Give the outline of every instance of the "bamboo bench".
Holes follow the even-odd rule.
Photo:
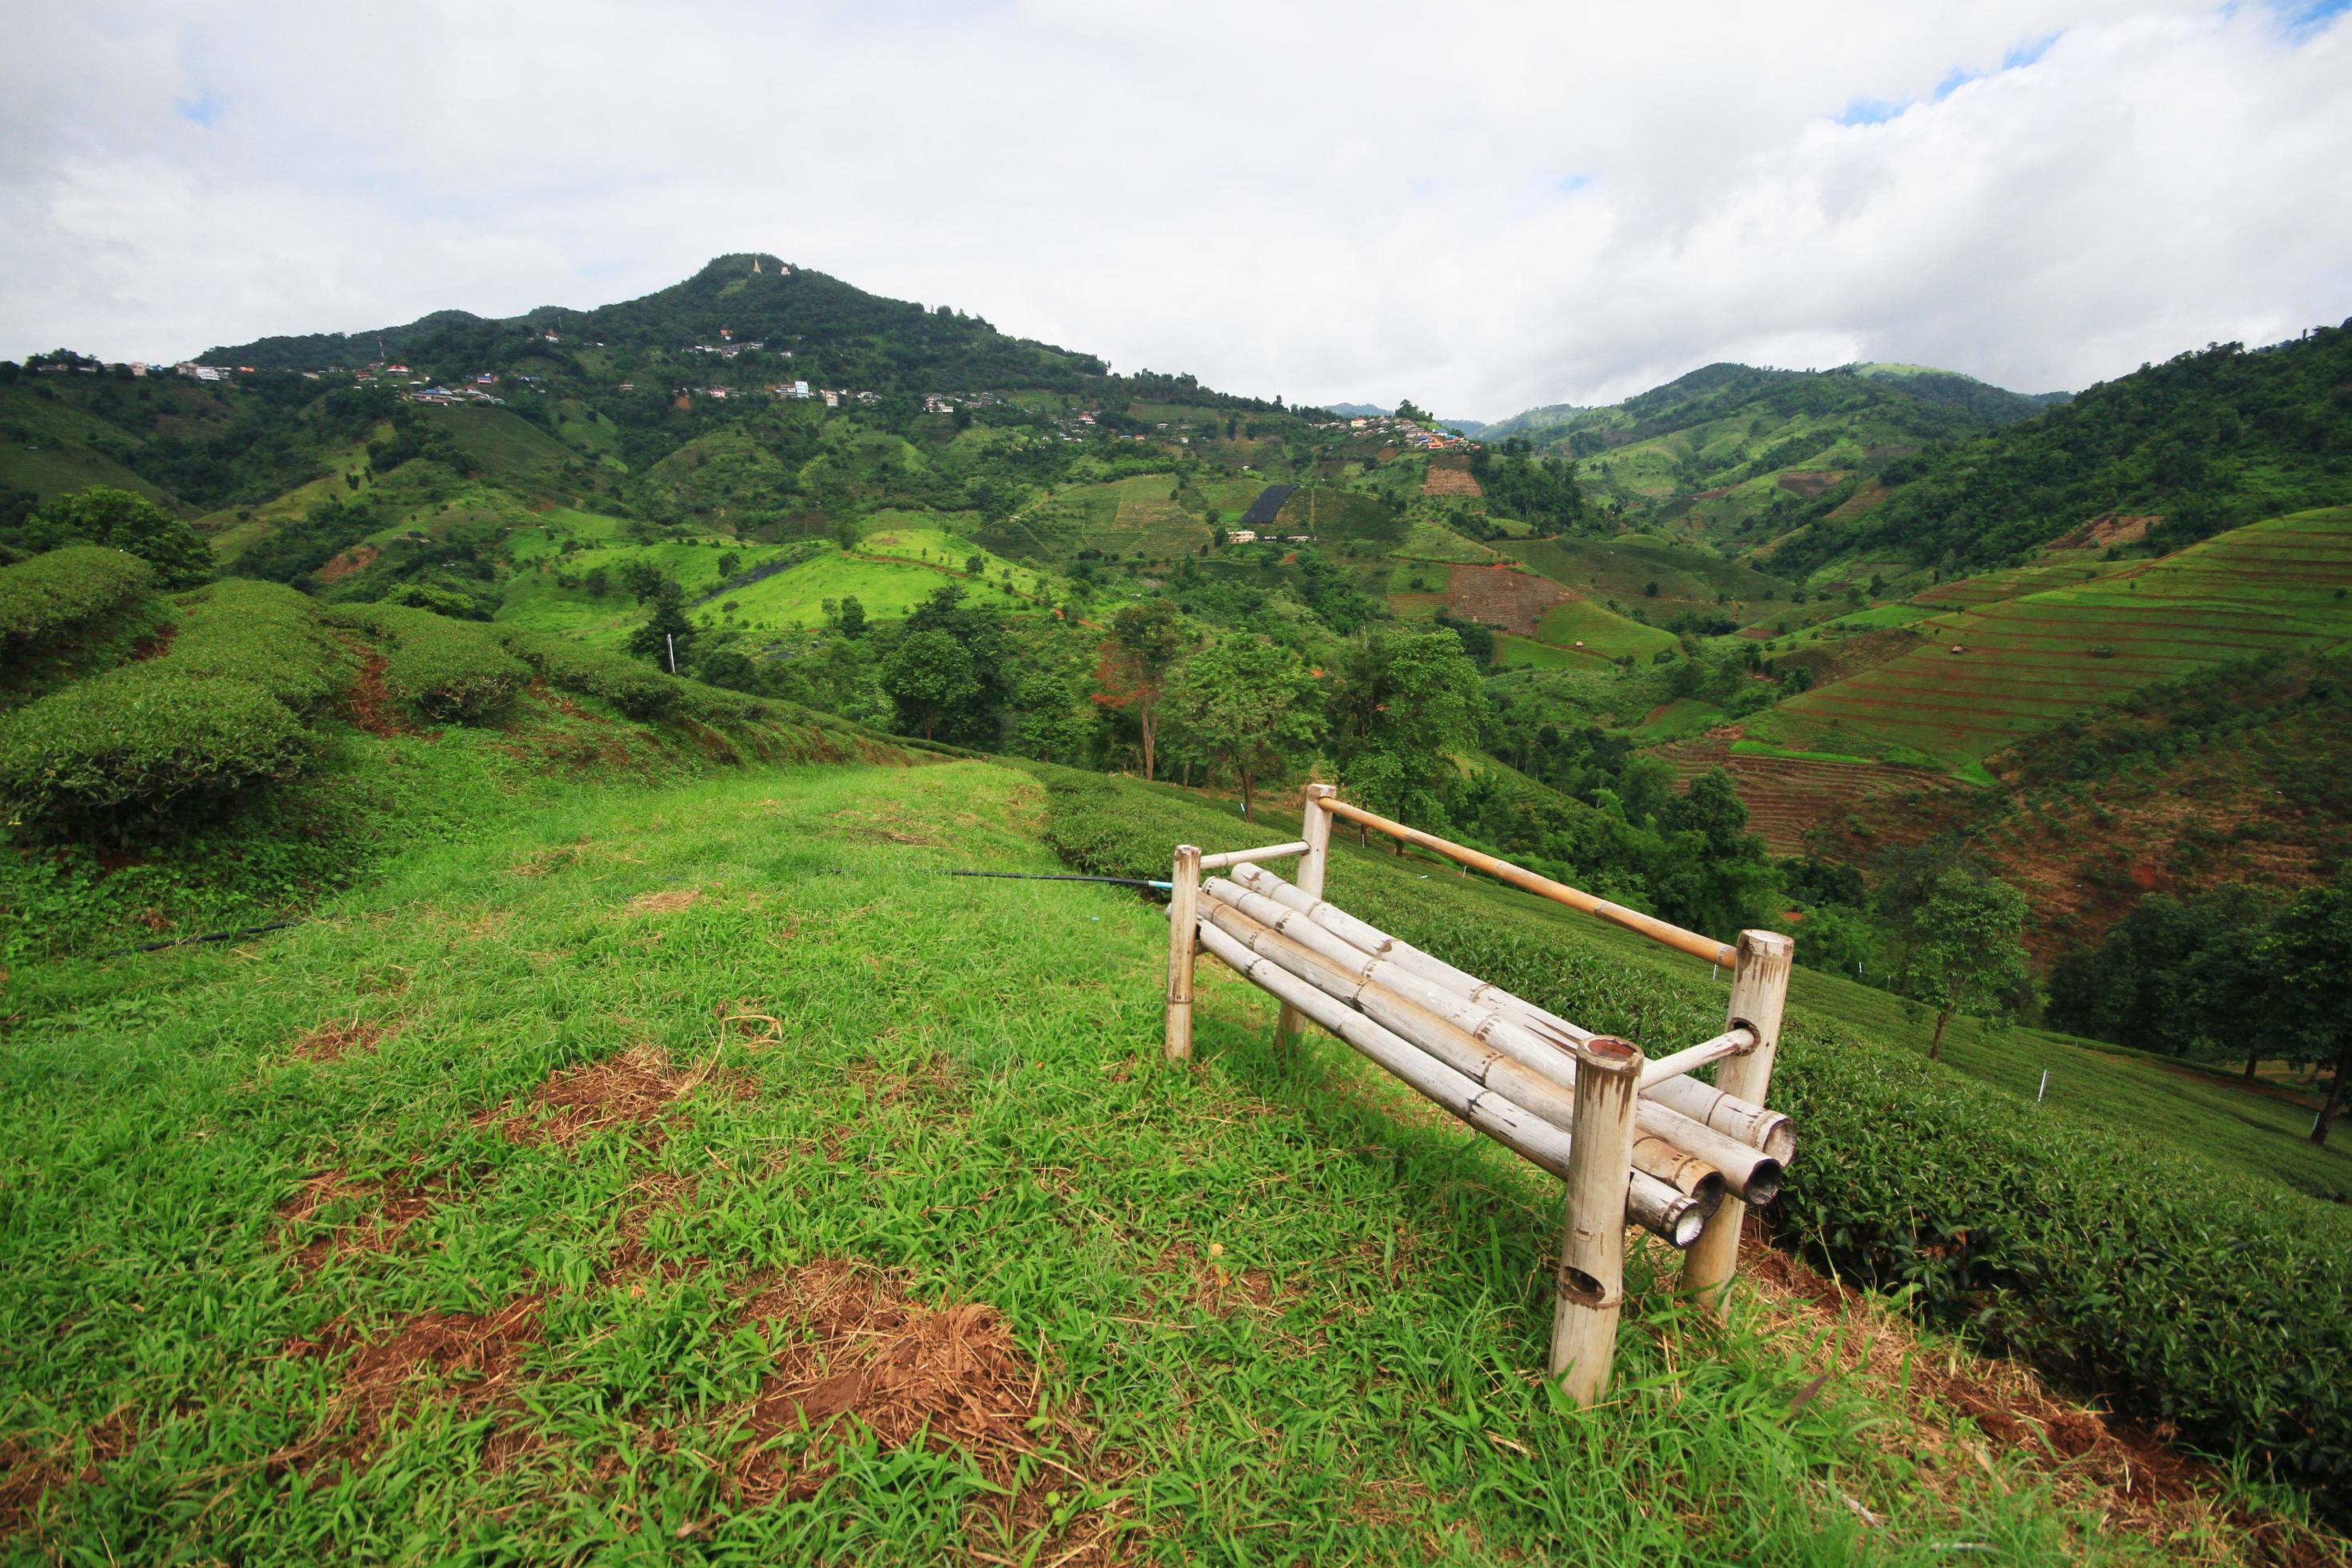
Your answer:
[[[1202,950],[1283,1004],[1279,1034],[1294,1039],[1306,1021],[1318,1025],[1458,1119],[1566,1184],[1549,1370],[1572,1399],[1588,1406],[1606,1392],[1621,1308],[1625,1227],[1636,1224],[1685,1252],[1681,1288],[1719,1317],[1734,1272],[1746,1209],[1773,1201],[1795,1146],[1790,1120],[1766,1106],[1793,954],[1788,936],[1753,930],[1727,945],[1340,801],[1330,785],[1308,786],[1302,840],[1213,855],[1180,844],[1172,866],[1165,1052],[1171,1061],[1191,1057],[1195,955]],[[1333,818],[1345,818],[1635,931],[1667,947],[1732,969],[1726,1029],[1717,1037],[1652,1060],[1635,1043],[1591,1032],[1393,938],[1321,899]],[[1274,874],[1264,862],[1299,857],[1295,882]],[[1706,1064],[1718,1064],[1714,1088],[1686,1076]]]

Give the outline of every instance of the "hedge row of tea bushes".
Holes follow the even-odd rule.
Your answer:
[[[156,574],[145,562],[125,552],[100,546],[77,546],[47,552],[0,569],[0,710],[31,700],[56,684],[121,662],[141,637],[152,635],[170,623],[169,607],[155,596]]]
[[[1803,1141],[1783,1196],[1765,1216],[1782,1239],[1853,1280],[1908,1294],[1916,1310],[1940,1326],[1967,1330],[2143,1424],[2175,1426],[2189,1441],[2308,1489],[2319,1509],[2342,1521],[2352,1507],[2352,1215],[2153,1141],[2132,1141],[1982,1086],[1816,1011],[1796,1009],[1790,1017],[1773,1100],[1799,1119]],[[1373,923],[1579,1022],[1648,1042],[1690,1044],[1721,1027],[1723,986],[1686,963],[1564,942],[1559,918],[1423,875],[1425,863],[1341,853],[1329,871],[1330,896]],[[1072,867],[1106,875],[1163,876],[1175,841],[1230,848],[1254,833],[1227,814],[1104,776],[1031,764],[1049,792],[1048,841]]]
[[[313,603],[289,588],[231,580],[181,598],[184,624],[161,656],[103,671],[0,718],[0,803],[10,825],[115,838],[208,808],[257,783],[293,776],[310,753],[309,717],[348,683],[348,654],[320,629]]]
[[[509,652],[492,625],[455,619],[415,606],[364,604],[339,607],[329,614],[330,623],[358,631],[383,655],[383,682],[390,694],[425,719],[445,722],[484,722],[504,711],[531,681],[530,668]]]

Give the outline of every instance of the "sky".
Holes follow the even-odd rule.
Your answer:
[[[1490,421],[1533,405],[1611,402],[1717,359],[1801,368],[1879,359],[1937,364],[2023,391],[2073,389],[2213,342],[2268,342],[2352,316],[2352,21],[2344,0],[2167,4],[2160,0],[1849,0],[1613,5],[917,3],[236,4],[3,0],[12,47],[0,53],[0,357],[66,346],[115,359],[172,359],[271,333],[365,330],[454,306],[487,315],[603,303],[668,286],[719,253],[764,250],[885,295],[964,309],[1010,331],[1262,397],[1395,403]]]

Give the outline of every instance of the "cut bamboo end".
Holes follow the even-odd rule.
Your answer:
[[[1171,878],[1169,966],[1163,1046],[1165,1058],[1171,1061],[1187,1060],[1192,1056],[1195,954],[1198,949],[1198,911],[1201,851],[1197,846],[1179,845],[1174,852]]]
[[[1591,1406],[1605,1394],[1612,1370],[1614,1343],[1622,1301],[1622,1263],[1626,1215],[1623,1194],[1631,1173],[1637,1094],[1643,1058],[1638,1046],[1604,1035],[1580,1042],[1577,1050],[1579,1074],[1556,1300],[1550,1368],[1567,1396],[1580,1406]]]

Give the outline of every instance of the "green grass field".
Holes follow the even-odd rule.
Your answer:
[[[1555,1408],[1541,1375],[1558,1191],[1318,1041],[1294,1058],[1270,1053],[1266,1002],[1230,977],[1204,978],[1196,1068],[1157,1059],[1165,918],[1113,889],[942,879],[951,866],[1051,870],[1036,786],[1015,771],[963,763],[922,769],[761,770],[678,787],[583,789],[409,854],[307,926],[241,945],[42,966],[17,977],[1,1065],[2,1342],[41,1350],[0,1360],[14,1548],[78,1560],[896,1562],[1561,1562],[1946,1563],[1957,1541],[1998,1562],[2166,1560],[2063,1500],[2017,1456],[1971,1443],[1939,1458],[1893,1378],[1817,1379],[1809,1340],[1741,1313],[1728,1332],[1699,1331],[1652,1284],[1653,1253],[1637,1252],[1616,1393],[1588,1416]],[[1412,874],[1345,850],[1353,875]],[[866,1418],[804,1427],[802,1406]]]
[[[1540,639],[1564,648],[1582,643],[1586,649],[1611,659],[1624,654],[1643,658],[1659,649],[1675,645],[1675,637],[1663,629],[1634,621],[1589,599],[1576,599],[1547,608],[1538,624]]]
[[[1716,604],[1718,594],[1727,594],[1752,616],[1761,607],[1766,592],[1787,594],[1789,584],[1753,568],[1703,551],[1637,534],[1602,540],[1557,539],[1507,543],[1506,552],[1567,586],[1602,599],[1612,597],[1630,603],[1640,599],[1665,615],[1685,607],[1729,614],[1729,606]],[[1644,593],[1652,582],[1659,586],[1654,599]]]

